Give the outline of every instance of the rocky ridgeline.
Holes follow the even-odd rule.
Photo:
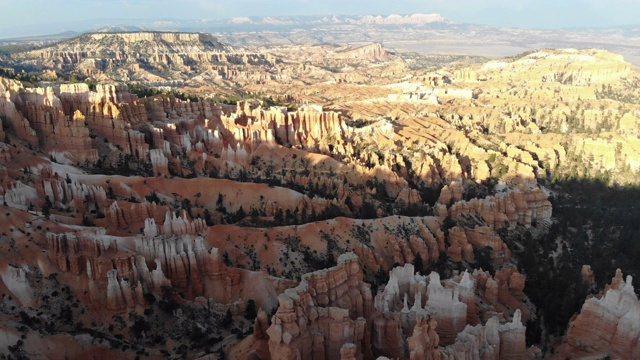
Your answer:
[[[240,171],[249,167],[250,153],[262,145],[276,146],[281,141],[317,148],[328,145],[320,140],[345,130],[339,114],[312,109],[291,113],[283,113],[278,109],[264,110],[246,108],[250,115],[231,106],[217,105],[208,101],[194,103],[177,101],[173,98],[147,99],[140,101],[121,86],[98,86],[96,92],[89,91],[87,85],[63,85],[55,89],[51,87],[25,90],[19,87],[19,83],[7,81],[15,89],[8,91],[3,112],[12,133],[44,151],[57,161],[92,166],[99,158],[109,160],[113,166],[119,161],[112,153],[118,151],[148,164],[151,173],[164,175],[216,168],[223,175],[226,167],[229,175],[237,176]],[[195,167],[184,170],[180,155],[180,148],[184,150]],[[42,183],[41,194],[56,196],[51,201],[61,200],[65,194],[61,191],[45,190]],[[307,186],[308,176],[292,179]],[[102,139],[96,143],[89,135]],[[326,205],[319,205],[318,212]],[[323,202],[318,200],[310,201],[314,203]]]
[[[226,78],[238,77],[238,65],[266,66],[271,68],[276,60],[269,55],[234,49],[219,42],[211,34],[197,33],[144,32],[128,32],[126,33],[96,33],[86,34],[43,49],[19,54],[15,60],[33,65],[65,71],[80,70],[87,75],[100,77],[115,67],[129,67],[131,76],[151,70],[159,72],[169,69],[191,74],[197,67],[210,67]]]
[[[595,85],[614,82],[632,75],[634,71],[633,65],[624,61],[622,56],[602,50],[591,49],[585,50],[566,49],[562,50],[547,50],[543,49],[519,57],[511,61],[493,61],[484,65],[478,73],[478,77],[488,80],[500,79],[501,82],[506,83],[510,80],[517,81],[527,81],[558,82],[569,85]],[[560,70],[558,64],[568,64]]]
[[[441,249],[445,249],[445,240],[437,218],[431,217],[420,218],[398,217],[394,216],[379,219],[363,220],[339,218],[300,225],[284,226],[268,228],[243,228],[232,225],[217,225],[209,228],[209,238],[212,245],[229,254],[229,258],[232,263],[247,267],[254,266],[250,255],[254,252],[256,258],[261,259],[259,263],[260,269],[279,275],[293,274],[309,271],[314,266],[329,264],[337,260],[339,254],[349,251],[358,255],[364,271],[371,276],[380,271],[388,271],[396,263],[411,263],[419,255],[426,267],[437,262],[440,257]]]
[[[363,59],[363,58],[375,60],[381,60],[390,55],[380,44],[371,44],[344,51],[337,52],[331,55],[329,59],[333,58],[336,59]]]
[[[365,271],[370,275],[391,269],[394,263],[412,263],[419,257],[425,268],[435,265],[443,256],[443,251],[454,261],[476,262],[475,253],[489,247],[492,261],[501,264],[507,262],[511,256],[511,251],[494,230],[499,228],[490,227],[473,217],[468,221],[461,220],[459,225],[448,229],[447,239],[441,229],[446,213],[440,217],[416,217],[394,216],[368,220],[360,220],[343,218],[300,225],[284,226],[273,228],[244,228],[232,225],[217,225],[209,228],[209,238],[212,245],[229,254],[229,258],[232,263],[248,267],[256,266],[252,256],[262,259],[259,263],[260,269],[276,274],[294,274],[309,268],[310,258],[323,264],[337,259],[339,253],[350,250],[358,255]],[[533,217],[521,219],[523,225],[529,225],[525,220],[534,220],[541,224],[548,223],[550,218],[550,203],[544,198],[546,212]],[[524,200],[520,206],[524,213],[531,212]],[[508,218],[505,213],[498,211],[489,215]],[[516,207],[512,208],[514,216]]]

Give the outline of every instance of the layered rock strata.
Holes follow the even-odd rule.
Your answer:
[[[364,355],[370,356],[368,324],[372,310],[372,297],[369,285],[364,283],[362,270],[358,264],[358,259],[352,252],[340,256],[336,267],[304,275],[300,285],[278,296],[279,307],[267,332],[269,336],[269,350],[272,359],[339,359],[343,355],[347,358],[360,358]]]
[[[632,276],[627,276],[625,280],[619,268],[614,277],[603,293],[598,296],[587,299],[579,313],[569,324],[567,335],[567,343],[561,351],[561,356],[574,358],[591,357],[610,357],[620,359],[634,359],[640,357],[640,303],[632,285]]]

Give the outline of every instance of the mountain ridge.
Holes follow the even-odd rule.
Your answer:
[[[325,15],[242,17],[223,19],[185,20],[114,20],[110,22],[103,19],[95,26],[91,22],[75,26],[76,30],[94,29],[89,32],[100,30],[139,28],[151,31],[182,31],[211,33],[223,42],[233,46],[247,47],[269,45],[321,43],[325,42],[341,44],[361,44],[367,42],[378,42],[403,51],[413,51],[425,54],[449,54],[494,57],[510,56],[539,48],[583,48],[598,47],[621,54],[636,65],[640,65],[640,48],[638,44],[636,26],[609,27],[600,29],[591,28],[579,29],[529,29],[501,27],[454,22],[439,14],[409,14],[405,15]],[[26,40],[4,39],[0,43],[16,45]],[[40,40],[38,44],[51,43],[51,40]]]

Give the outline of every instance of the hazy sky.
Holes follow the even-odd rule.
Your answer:
[[[86,26],[93,19],[115,19],[121,23],[141,19],[217,19],[238,16],[310,15],[323,14],[388,14],[439,13],[453,21],[500,26],[536,28],[581,27],[597,27],[632,24],[640,24],[640,0],[172,0],[118,0],[102,1],[80,0],[0,0],[0,36],[32,35],[36,33],[53,33],[68,30],[87,30]]]

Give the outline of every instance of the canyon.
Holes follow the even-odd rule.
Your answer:
[[[86,34],[50,47],[15,54],[4,66],[30,66],[34,77],[0,76],[0,217],[0,332],[0,350],[14,357],[67,357],[294,359],[518,359],[595,357],[636,358],[640,342],[638,299],[633,280],[637,275],[635,232],[626,222],[633,215],[640,164],[639,119],[640,73],[621,56],[601,50],[546,49],[477,64],[448,63],[437,69],[411,67],[401,55],[378,44],[352,46],[328,44],[239,48],[223,44],[207,33],[134,32]],[[607,211],[622,221],[613,225],[599,224]]]

